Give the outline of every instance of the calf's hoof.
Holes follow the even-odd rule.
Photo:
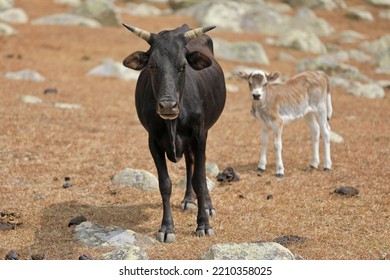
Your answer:
[[[258,176],[262,176],[264,173],[265,171],[266,170],[259,167],[257,169],[257,174]]]
[[[280,173],[277,173],[275,176],[279,179],[280,179],[284,178],[284,174]]]
[[[175,240],[175,234],[173,233],[167,233],[159,231],[158,233],[157,231],[157,234],[156,239],[161,242],[164,243],[173,243]]]
[[[326,172],[330,172],[331,170],[331,168],[326,168],[325,166],[324,171]]]

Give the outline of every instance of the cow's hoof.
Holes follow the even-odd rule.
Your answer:
[[[196,236],[199,237],[210,236],[214,236],[214,232],[212,228],[208,229],[205,230],[203,229],[198,229],[196,232]]]
[[[324,168],[325,173],[326,172],[330,172],[331,170],[331,168]]]
[[[284,174],[278,173],[275,175],[278,179],[282,179],[284,176]]]
[[[216,215],[216,210],[213,208],[209,209],[206,209],[206,212],[209,217],[215,217]]]
[[[156,239],[161,242],[164,243],[173,243],[175,240],[175,235],[176,234],[172,233],[159,232],[161,231],[157,232],[157,234]]]
[[[187,210],[191,210],[196,209],[197,206],[195,202],[187,201],[182,201],[181,204],[181,208],[183,211]]]

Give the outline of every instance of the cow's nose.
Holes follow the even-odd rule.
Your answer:
[[[178,102],[174,101],[167,101],[163,100],[165,101],[160,101],[158,104],[158,113],[162,118],[167,119],[174,119],[178,116],[179,112],[179,106]]]
[[[161,110],[169,111],[170,110],[174,110],[178,108],[178,103],[175,101],[160,101],[158,105]]]

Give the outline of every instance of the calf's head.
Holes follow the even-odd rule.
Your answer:
[[[262,101],[264,97],[264,88],[269,82],[273,82],[274,81],[280,76],[280,72],[273,72],[268,75],[263,71],[261,70],[256,70],[249,74],[242,72],[238,73],[239,77],[246,79],[248,82],[249,87],[251,96],[252,96],[253,100],[258,101]]]
[[[177,118],[180,112],[180,101],[182,97],[184,87],[187,68],[189,66],[197,71],[209,67],[212,63],[211,58],[198,51],[190,51],[185,47],[190,41],[202,35],[216,26],[200,28],[180,32],[184,26],[176,30],[168,31],[163,31],[157,34],[151,33],[129,25],[123,24],[127,29],[146,41],[151,46],[147,52],[137,51],[129,55],[123,62],[124,66],[136,70],[146,69],[150,74],[153,92],[157,106],[156,110],[159,116],[164,119],[171,120]]]

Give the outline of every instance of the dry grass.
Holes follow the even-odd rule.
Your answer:
[[[155,173],[154,165],[147,149],[147,136],[136,116],[133,95],[135,83],[110,78],[88,77],[86,72],[108,57],[120,61],[132,51],[146,49],[145,43],[121,28],[90,29],[81,27],[49,26],[34,26],[28,24],[17,26],[18,35],[11,37],[0,37],[0,67],[2,73],[29,68],[39,71],[48,79],[43,83],[1,79],[0,92],[0,210],[10,210],[20,213],[23,224],[13,230],[0,232],[0,258],[12,249],[28,260],[33,253],[44,251],[46,259],[77,259],[80,254],[89,254],[96,259],[101,252],[81,246],[74,241],[72,228],[67,228],[68,220],[81,213],[94,223],[123,227],[153,237],[161,221],[160,195],[156,192],[146,194],[134,189],[122,189],[112,193],[110,177],[126,167],[139,168]],[[332,129],[344,137],[345,144],[332,144],[333,171],[329,174],[321,171],[305,172],[310,160],[310,132],[303,122],[289,125],[285,130],[284,145],[285,179],[279,180],[273,176],[275,167],[274,154],[270,147],[268,171],[260,178],[255,173],[260,144],[258,124],[250,114],[250,104],[246,83],[236,80],[228,80],[240,88],[240,93],[230,93],[222,116],[210,132],[207,153],[208,161],[217,163],[221,169],[231,165],[241,176],[241,181],[218,186],[211,194],[218,216],[211,221],[216,234],[213,238],[197,238],[193,235],[196,225],[195,212],[184,213],[179,209],[183,191],[175,187],[172,202],[177,235],[175,244],[159,244],[147,252],[151,259],[199,259],[214,243],[235,242],[270,241],[279,236],[292,234],[307,238],[306,242],[289,244],[289,249],[307,259],[381,259],[390,249],[389,176],[390,149],[389,102],[388,93],[384,100],[369,100],[348,96],[339,88],[332,89],[334,116],[331,122]],[[372,23],[347,20],[341,12],[320,11],[316,13],[328,20],[336,30],[355,29],[373,39],[389,31],[389,22],[382,20]],[[300,52],[270,47],[264,43],[265,36],[254,34],[237,35],[216,30],[210,35],[232,40],[248,39],[262,42],[272,63],[266,70],[276,70],[289,74],[295,73],[295,64],[276,60],[277,53],[282,50],[302,59],[307,55]],[[195,26],[194,19],[167,16],[162,19],[130,17],[124,21],[156,32],[167,27],[179,26],[183,21]],[[15,1],[15,5],[26,9],[31,19],[44,15],[68,10],[63,6],[39,0]],[[333,194],[334,189],[341,186],[355,186],[361,191],[358,197],[347,198]],[[376,79],[388,79],[389,76],[374,74],[375,66],[351,62],[365,74]],[[184,175],[184,161],[177,164],[169,164],[172,180],[177,183]],[[81,110],[65,111],[53,107],[54,102],[77,103],[83,105]],[[36,95],[44,100],[43,105],[27,105],[20,102],[21,95]],[[72,188],[62,189],[64,176],[71,176]],[[57,95],[44,95],[43,90],[53,87],[58,89]],[[236,63],[220,61],[225,71],[231,70]],[[365,5],[365,1],[354,0],[347,3]],[[375,16],[380,9],[370,8]],[[273,194],[273,199],[266,200],[268,194]],[[343,48],[354,48],[353,44]]]

